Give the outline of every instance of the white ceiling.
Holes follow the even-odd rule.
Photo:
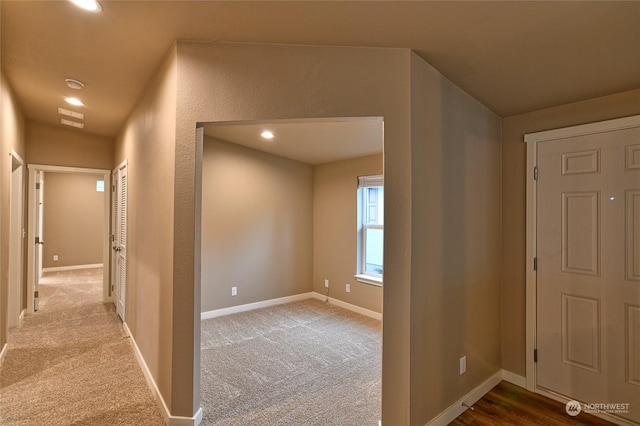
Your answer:
[[[460,1],[442,2],[420,1],[283,1],[102,1],[103,13],[94,14],[81,11],[67,1],[1,0],[0,4],[1,22],[1,58],[3,73],[11,84],[28,119],[60,125],[57,110],[64,96],[75,93],[63,83],[66,77],[79,79],[87,85],[80,93],[86,104],[84,132],[113,137],[118,133],[144,87],[175,39],[190,40],[411,48],[450,79],[501,116],[505,116],[615,93],[640,87],[640,2],[592,1],[530,1],[526,2]]]
[[[383,121],[379,118],[354,118],[348,119],[297,120],[254,123],[225,123],[208,124],[204,126],[205,136],[226,141],[294,160],[315,165],[351,158],[374,154],[383,152]],[[267,130],[274,134],[274,139],[266,140],[260,136],[261,132]]]

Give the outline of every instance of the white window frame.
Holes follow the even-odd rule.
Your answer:
[[[373,285],[382,286],[383,282],[383,274],[377,274],[366,272],[366,267],[365,263],[366,259],[366,229],[380,229],[384,231],[384,225],[374,224],[376,225],[368,225],[363,223],[364,211],[364,205],[365,197],[363,189],[369,187],[384,187],[384,179],[383,175],[374,175],[370,176],[358,176],[357,201],[357,271],[354,277],[357,281]]]

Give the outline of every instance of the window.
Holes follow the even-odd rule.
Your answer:
[[[381,285],[383,274],[384,208],[384,197],[383,176],[363,176],[358,178],[358,269],[355,277],[360,281],[371,284]]]

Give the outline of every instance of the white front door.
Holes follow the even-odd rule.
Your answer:
[[[588,404],[628,404],[602,410],[635,422],[640,422],[640,128],[627,129],[566,138],[538,143],[537,260],[537,386],[553,393]]]
[[[126,295],[126,274],[127,222],[127,166],[125,162],[124,164],[115,170],[113,176],[113,219],[112,246],[114,257],[113,256],[114,301],[117,313],[124,322],[125,317]]]

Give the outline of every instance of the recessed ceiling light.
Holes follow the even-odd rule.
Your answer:
[[[101,4],[96,0],[70,0],[72,3],[81,8],[88,11],[93,12],[99,12],[103,9],[102,8]]]
[[[65,101],[70,104],[76,106],[85,106],[85,105],[82,101],[77,98],[73,97],[64,97]]]
[[[61,124],[62,124],[73,127],[82,129],[83,127],[84,129],[84,123],[74,122],[76,121],[69,120],[62,118],[61,120]]]
[[[261,136],[265,139],[272,139],[274,138],[274,134],[270,131],[263,131],[261,134]]]
[[[81,82],[81,81],[69,78],[68,77],[65,81],[68,87],[77,90],[81,89],[84,87],[84,83]]]

